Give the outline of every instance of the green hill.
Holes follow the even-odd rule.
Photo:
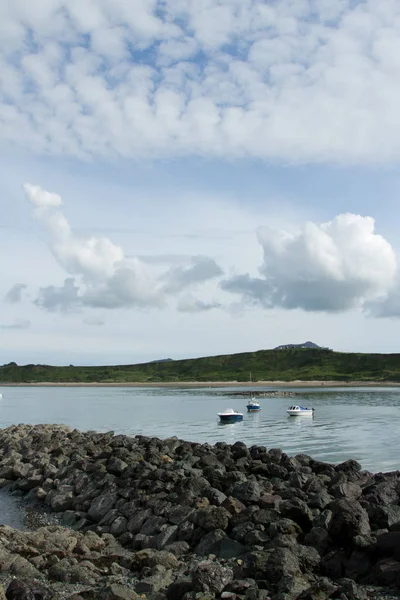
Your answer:
[[[248,381],[251,370],[253,381],[271,380],[291,381],[296,380],[310,381],[314,380],[331,381],[355,381],[400,382],[400,354],[376,354],[340,353],[323,349],[319,350],[304,348],[300,349],[290,348],[278,350],[262,350],[255,352],[180,360],[172,360],[131,365],[109,366],[70,366],[62,367],[32,364],[21,366],[11,363],[0,367],[0,383],[38,383],[43,382],[64,383],[88,383],[161,382]]]

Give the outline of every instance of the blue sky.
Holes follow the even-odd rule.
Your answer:
[[[248,351],[308,339],[340,350],[398,352],[400,297],[398,260],[400,123],[398,112],[400,97],[399,7],[392,1],[319,3],[311,8],[308,0],[271,4],[247,0],[192,1],[102,0],[90,2],[37,0],[34,8],[22,2],[4,3],[0,9],[0,155],[2,178],[0,237],[2,315],[0,361],[103,364]]]

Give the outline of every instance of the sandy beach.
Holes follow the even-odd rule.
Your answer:
[[[226,381],[214,382],[185,382],[179,381],[177,382],[118,382],[113,383],[99,382],[83,383],[85,382],[47,382],[25,383],[0,383],[1,387],[127,387],[156,388],[211,388],[230,387],[232,386],[249,388],[249,382]],[[349,388],[354,387],[400,387],[400,383],[395,382],[363,381],[304,381],[297,380],[293,381],[258,381],[252,383],[252,387],[293,388],[303,388],[316,387],[332,388],[345,387]]]

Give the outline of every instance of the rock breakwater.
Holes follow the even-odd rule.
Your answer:
[[[6,592],[7,598],[18,600],[59,598],[112,600],[146,598],[152,600],[267,600],[365,599],[400,588],[400,473],[374,474],[364,471],[356,461],[351,460],[336,466],[316,461],[305,455],[290,457],[279,450],[236,443],[198,444],[172,438],[164,440],[142,436],[130,437],[108,433],[82,432],[61,426],[47,425],[19,425],[0,430],[0,487],[19,491],[44,504],[62,517],[65,527],[47,526],[32,532],[21,532],[5,526],[0,527],[0,573],[6,578],[14,577]]]

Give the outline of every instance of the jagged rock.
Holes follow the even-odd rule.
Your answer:
[[[114,506],[117,500],[117,494],[108,492],[94,499],[89,509],[88,513],[89,517],[95,521],[100,521]]]
[[[359,502],[345,499],[340,499],[331,503],[330,508],[332,511],[332,519],[329,528],[329,533],[332,539],[341,545],[350,543],[355,536],[360,535],[368,535],[371,531],[367,512],[364,509]]]
[[[184,579],[179,579],[174,582],[167,588],[166,592],[167,600],[181,600],[185,594],[192,590],[192,583],[191,578],[186,578]]]
[[[268,581],[272,583],[278,583],[284,576],[293,577],[301,575],[299,561],[296,555],[288,548],[278,548],[271,553],[265,565],[265,575]]]
[[[220,593],[233,578],[233,572],[231,569],[224,567],[217,563],[210,561],[204,561],[199,564],[193,573],[192,578],[193,587],[195,591],[209,592],[208,591]]]
[[[227,510],[222,507],[210,506],[205,508],[197,510],[191,517],[195,525],[200,527],[206,531],[212,531],[218,528],[224,530],[228,527],[229,519],[229,514]]]
[[[55,596],[52,590],[43,586],[36,582],[28,583],[15,579],[9,583],[6,594],[2,598],[9,600],[53,600]],[[0,600],[2,597],[0,594]]]
[[[245,504],[250,503],[255,503],[259,501],[261,496],[261,487],[257,482],[253,481],[246,481],[240,482],[234,484],[230,490],[230,494],[237,499]]]
[[[159,591],[167,589],[171,584],[173,580],[173,576],[172,571],[159,564],[154,566],[152,570],[150,575],[141,580],[135,587],[135,591],[140,594],[144,594],[149,595]]]

